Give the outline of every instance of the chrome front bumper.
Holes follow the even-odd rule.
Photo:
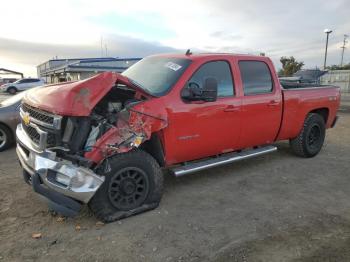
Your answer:
[[[38,174],[43,184],[52,190],[84,203],[88,203],[89,201],[104,181],[104,178],[96,174],[91,170],[86,168],[77,166],[68,161],[57,158],[56,153],[48,150],[38,150],[23,129],[22,124],[19,124],[16,131],[17,143],[16,151],[20,162],[25,171],[31,175]]]

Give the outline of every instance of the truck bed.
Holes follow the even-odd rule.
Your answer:
[[[282,94],[284,102],[282,118],[280,131],[278,136],[278,140],[290,139],[296,137],[302,128],[306,115],[311,112],[321,112],[325,119],[327,128],[330,128],[335,120],[337,111],[339,106],[340,94],[340,88],[333,86],[311,86],[307,87],[290,88],[288,89],[282,88]]]
[[[293,89],[299,89],[310,88],[314,88],[331,87],[328,85],[321,85],[313,83],[306,83],[288,82],[281,82],[282,89],[286,90]]]

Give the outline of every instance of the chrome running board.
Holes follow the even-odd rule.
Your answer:
[[[206,169],[226,164],[246,159],[262,155],[276,151],[278,147],[270,146],[259,147],[254,149],[250,149],[239,152],[227,153],[217,157],[185,164],[184,165],[173,168],[172,171],[176,177],[181,176]]]

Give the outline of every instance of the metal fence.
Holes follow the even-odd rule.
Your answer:
[[[350,70],[331,70],[326,74],[321,77],[321,84],[332,85],[338,86],[340,87],[342,92],[346,93],[350,93]]]

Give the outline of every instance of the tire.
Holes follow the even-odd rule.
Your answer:
[[[319,153],[322,148],[324,142],[326,129],[325,126],[325,122],[322,116],[318,114],[314,113],[307,114],[307,116],[302,129],[298,136],[295,138],[290,140],[290,145],[294,153],[299,156],[307,158],[314,157]]]
[[[13,140],[13,135],[10,129],[6,126],[2,124],[0,124],[0,152],[1,152],[9,148],[13,143],[14,139]]]
[[[156,160],[149,154],[141,150],[133,150],[126,153],[118,154],[106,160],[107,167],[105,169],[109,171],[104,174],[105,180],[88,204],[95,216],[100,220],[107,223],[156,208],[158,206],[161,199],[163,188],[163,174]]]
[[[7,92],[13,95],[17,93],[17,91],[16,87],[9,87],[7,90]]]

